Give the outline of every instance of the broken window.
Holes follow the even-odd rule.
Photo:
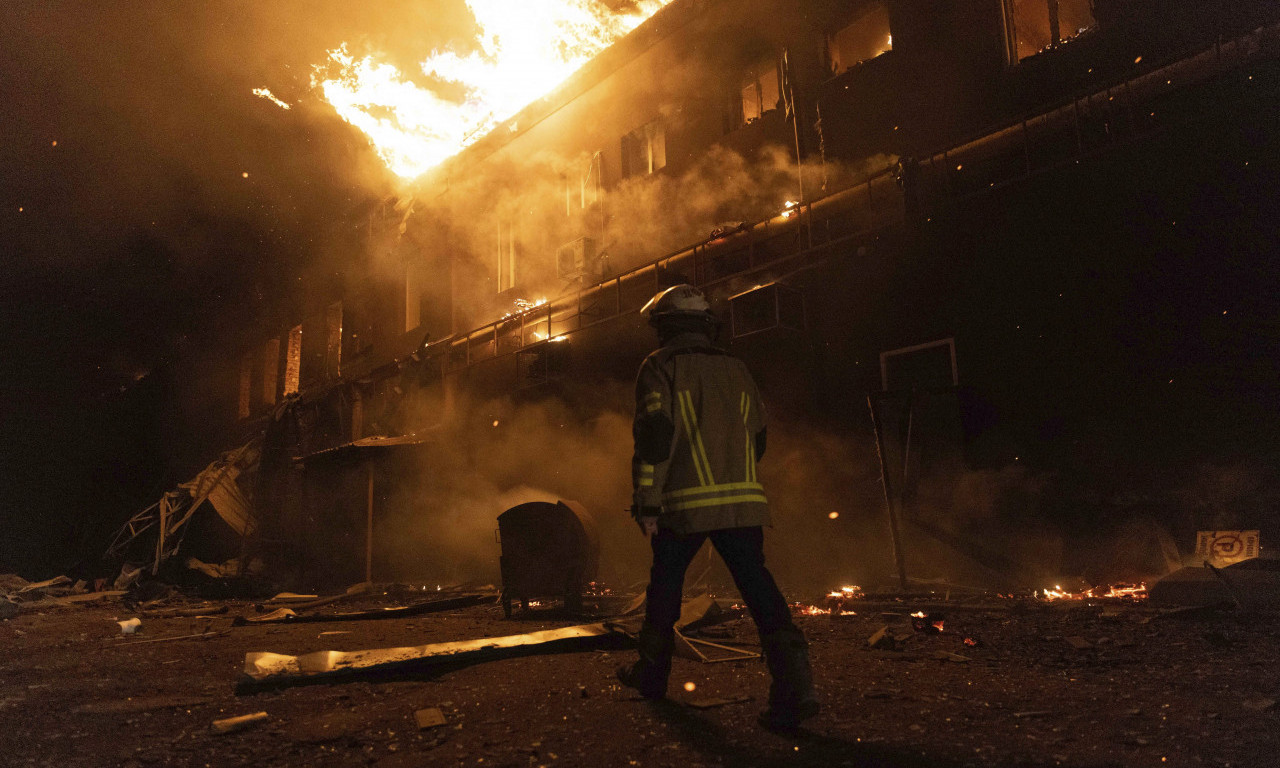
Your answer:
[[[239,374],[238,413],[238,418],[243,420],[250,416],[251,410],[252,379],[254,364],[253,353],[249,352],[242,357]]]
[[[1091,7],[1091,0],[1005,0],[1005,8],[1010,61],[1014,63],[1074,38],[1093,26],[1095,22]]]
[[[892,49],[892,39],[887,1],[878,0],[860,6],[846,21],[845,25],[827,36],[827,46],[831,75],[839,74],[862,62],[876,57]]]
[[[300,323],[289,331],[287,339],[285,373],[283,393],[285,396],[298,392],[300,388],[301,360],[302,352],[302,326]]]
[[[515,281],[517,248],[515,240],[514,226],[509,221],[500,220],[497,225],[495,242],[496,250],[496,265],[497,289],[499,293],[515,288]]]
[[[274,405],[276,401],[279,378],[279,355],[280,345],[278,337],[267,340],[262,350],[262,395],[263,403],[269,406]]]
[[[750,124],[758,120],[766,113],[778,108],[781,96],[780,79],[776,57],[770,56],[748,68],[739,86],[741,124]]]
[[[340,374],[342,327],[342,302],[333,302],[326,309],[325,316],[326,332],[325,367],[326,376],[330,378],[337,378]]]
[[[654,120],[638,128],[622,137],[622,158],[623,164],[622,173],[624,178],[652,174],[666,165],[665,131],[660,121]]]

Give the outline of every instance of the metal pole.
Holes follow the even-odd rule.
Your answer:
[[[892,545],[895,562],[899,578],[900,589],[905,592],[907,588],[907,577],[904,554],[901,545],[897,511],[894,503],[880,420],[873,395],[868,395],[868,404],[870,409],[873,426],[875,432],[878,455],[882,472],[882,485],[884,490],[888,514]]]

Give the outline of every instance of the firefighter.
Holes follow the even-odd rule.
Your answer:
[[[650,540],[653,554],[645,620],[639,635],[639,661],[618,670],[618,678],[650,700],[665,697],[686,568],[708,537],[724,560],[758,628],[772,682],[767,709],[758,720],[770,730],[791,730],[818,712],[805,638],[792,620],[790,610],[763,560],[763,527],[771,522],[767,502],[756,468],[765,450],[765,414],[756,385],[743,363],[712,344],[718,325],[702,292],[683,283],[656,294],[641,311],[659,336],[660,348],[645,358],[637,377],[634,435],[632,516]]]

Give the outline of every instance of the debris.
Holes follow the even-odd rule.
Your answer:
[[[540,647],[548,653],[573,648],[585,650],[600,644],[617,642],[626,636],[621,631],[602,623],[594,623],[517,635],[432,644],[418,646],[345,652],[333,651],[319,651],[301,656],[291,656],[266,652],[251,652],[246,654],[244,672],[247,677],[245,684],[272,683],[297,679],[313,679],[317,676],[358,672],[413,663],[426,664],[441,661],[457,661],[461,659],[486,660],[527,651],[531,647]]]
[[[934,657],[940,660],[949,661],[957,663],[967,663],[971,658],[962,655],[940,650],[934,653]]]
[[[899,694],[902,690],[894,688],[872,688],[863,691],[862,697],[869,699],[889,699]]]
[[[269,716],[264,710],[256,713],[213,721],[211,729],[214,734],[226,734],[238,731],[269,719]]]
[[[142,644],[146,644],[164,642],[187,639],[206,639],[226,635],[230,633],[230,629],[214,632],[206,632],[192,634],[154,638],[146,640],[128,642],[116,645],[111,647],[124,647]]]
[[[165,696],[152,696],[150,697],[128,697],[124,699],[101,702],[92,702],[76,706],[70,711],[74,714],[108,715],[135,714],[164,709],[190,708],[210,704],[214,699],[208,697],[188,698]]]
[[[432,728],[446,725],[447,722],[440,708],[427,708],[415,711],[415,719],[417,726],[420,730]]]
[[[477,593],[442,599],[431,600],[409,605],[343,613],[311,614],[299,614],[289,608],[281,608],[268,614],[252,617],[237,617],[234,622],[237,627],[249,623],[293,623],[345,621],[398,618],[457,609],[492,602],[497,599],[497,595]]]
[[[0,620],[15,618],[19,612],[18,606],[4,597],[0,597]]]
[[[319,633],[318,637],[332,636],[335,635],[349,634],[352,633],[348,630],[342,630],[340,631],[324,631]]]
[[[709,709],[731,704],[746,702],[752,700],[748,695],[728,698],[713,698],[701,699],[688,702],[686,705],[695,709]]]
[[[117,621],[121,629],[121,633],[124,635],[134,634],[140,630],[141,626],[141,620],[137,617],[122,621]]]
[[[1068,636],[1063,639],[1073,648],[1077,650],[1086,650],[1094,647],[1093,643],[1082,637],[1078,636]]]
[[[71,580],[64,575],[53,578],[45,581],[34,583],[30,583],[13,594],[21,595],[38,590],[45,590],[56,589],[68,586],[72,584]]]
[[[150,618],[179,618],[208,616],[224,614],[228,612],[228,608],[225,604],[217,605],[210,603],[205,603],[194,607],[147,611],[142,614]]]
[[[882,649],[891,650],[894,646],[893,638],[889,634],[889,629],[888,625],[884,625],[869,637],[867,642],[869,647],[876,649]]]
[[[1044,717],[1054,714],[1050,711],[1042,710],[1035,710],[1031,711],[1014,712],[1012,716],[1016,719],[1024,719]]]
[[[313,601],[317,599],[319,595],[311,594],[300,594],[289,592],[281,592],[271,598],[270,602],[302,602]]]
[[[1275,707],[1277,703],[1277,699],[1265,698],[1243,701],[1242,706],[1246,709],[1253,711],[1260,712],[1267,711]]]

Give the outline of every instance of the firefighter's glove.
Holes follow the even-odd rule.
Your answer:
[[[661,512],[661,507],[635,506],[634,504],[631,509],[631,514],[636,521],[642,533],[646,535],[656,534],[657,530],[657,522]]]

